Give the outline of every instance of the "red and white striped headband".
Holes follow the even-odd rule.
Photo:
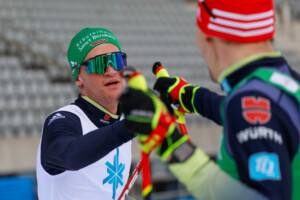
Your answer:
[[[246,1],[238,0],[198,0],[197,17],[197,23],[199,27],[205,34],[221,38],[229,41],[241,43],[247,43],[265,41],[270,39],[274,36],[275,30],[275,13],[273,0],[244,0]]]

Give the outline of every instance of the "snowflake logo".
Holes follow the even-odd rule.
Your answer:
[[[116,189],[118,188],[119,184],[122,186],[123,186],[123,180],[122,182],[123,176],[123,174],[122,174],[125,168],[125,164],[121,163],[119,163],[119,150],[117,147],[117,152],[115,156],[114,157],[114,163],[112,164],[107,161],[105,164],[108,168],[107,167],[107,171],[109,175],[103,180],[103,184],[106,184],[107,182],[110,184],[112,184],[113,190],[113,194],[112,199],[115,199],[116,193]]]

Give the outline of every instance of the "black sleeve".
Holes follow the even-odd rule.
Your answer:
[[[125,128],[123,120],[114,123],[105,127],[95,130],[84,135],[82,135],[82,129],[80,119],[75,115],[69,112],[64,111],[60,111],[50,115],[46,120],[43,129],[41,147],[41,161],[42,165],[47,172],[51,174],[57,174],[66,170],[78,170],[95,162],[103,157],[112,150],[127,142],[133,138],[134,134]]]
[[[293,133],[296,137],[295,131],[297,131],[283,110],[275,103],[271,101],[268,97],[261,93],[255,92],[247,92],[236,96],[230,100],[226,110],[226,115],[227,125],[226,129],[233,155],[237,165],[240,180],[264,195],[270,199],[291,199],[292,177],[292,172],[291,159],[293,156],[290,150],[291,140],[298,140],[298,138],[293,138],[287,133]]]
[[[224,96],[218,94],[210,91],[209,90],[204,88],[199,88],[201,89],[198,89],[195,95],[194,101],[194,105],[198,113],[204,117],[208,118],[208,119],[212,120],[216,123],[220,125],[222,124],[222,123],[220,115],[220,106]]]

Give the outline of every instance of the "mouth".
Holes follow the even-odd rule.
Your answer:
[[[118,84],[120,82],[118,81],[110,81],[112,82],[108,82],[104,85],[107,86],[113,86]]]

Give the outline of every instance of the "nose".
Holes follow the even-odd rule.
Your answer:
[[[110,63],[105,73],[104,72],[104,76],[113,76],[118,72],[116,70],[112,68],[111,64]]]

